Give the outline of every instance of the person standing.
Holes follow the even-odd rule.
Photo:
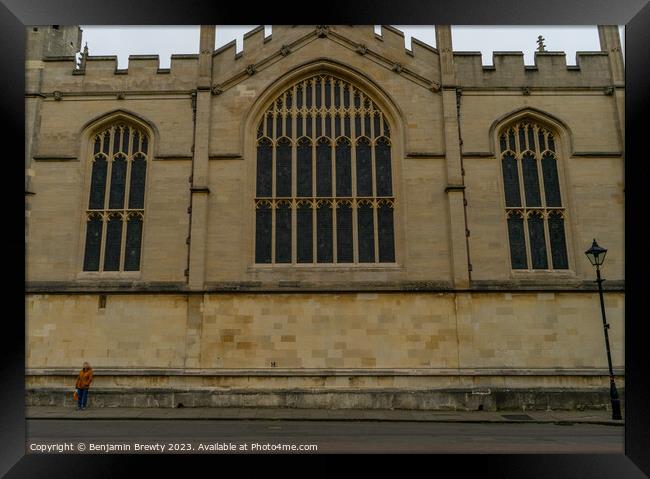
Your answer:
[[[75,386],[77,389],[77,393],[78,397],[77,402],[77,410],[81,410],[86,409],[87,405],[88,396],[88,392],[93,380],[93,371],[88,362],[84,362],[83,367],[78,376],[76,380]]]

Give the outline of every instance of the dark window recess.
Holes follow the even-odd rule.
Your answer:
[[[374,137],[376,137],[380,136],[381,131],[380,122],[380,115],[376,112],[373,118]]]
[[[132,216],[127,223],[127,229],[125,250],[124,271],[138,271],[140,268],[141,242],[142,230],[142,219],[136,216]]]
[[[143,156],[139,155],[133,158],[131,166],[129,201],[128,207],[131,209],[140,209],[144,208],[145,183],[146,177],[146,162]]]
[[[344,108],[348,108],[350,105],[350,89],[348,85],[345,85],[344,88],[343,96]]]
[[[282,116],[279,114],[277,114],[276,119],[276,124],[275,137],[278,138],[282,136],[283,134],[282,129],[282,125],[283,121],[282,120]]]
[[[289,111],[292,107],[292,94],[289,90],[286,95],[286,107]]]
[[[296,108],[298,108],[298,109],[302,108],[304,103],[303,100],[303,93],[302,86],[298,86],[296,90]]]
[[[333,262],[333,233],[332,210],[331,205],[323,204],[317,208],[317,263],[329,263]]]
[[[337,137],[337,138],[342,135],[341,128],[341,117],[337,114],[336,113],[334,117],[335,121],[335,137]]]
[[[335,107],[339,107],[340,105],[340,86],[339,82],[336,82],[334,88],[334,105]]]
[[[554,152],[555,152],[555,145],[553,136],[550,133],[548,136],[548,149]]]
[[[284,139],[279,140],[276,149],[276,188],[275,197],[291,197],[291,144],[285,137]]]
[[[370,138],[372,137],[371,134],[370,117],[367,112],[364,116],[364,135]]]
[[[322,136],[323,135],[322,130],[322,118],[321,114],[317,114],[315,118],[316,126],[316,138],[318,138]]]
[[[109,207],[111,209],[120,209],[124,208],[124,202],[127,164],[125,157],[119,156],[113,160],[112,166],[110,190]]]
[[[330,113],[327,113],[325,117],[325,136],[330,137],[331,139],[332,134],[331,121],[331,117]]]
[[[110,134],[111,133],[107,132],[101,136],[103,136],[103,150],[102,150],[104,154],[109,155],[110,143]]]
[[[328,78],[325,82],[325,92],[324,90],[325,98],[325,106],[330,108],[331,104],[331,86],[330,81]]]
[[[97,136],[95,139],[94,143],[94,147],[93,154],[95,155],[100,152],[101,148],[101,136]]]
[[[354,94],[354,107],[356,108],[360,108],[360,95],[358,91],[355,91]]]
[[[525,154],[522,160],[522,167],[524,183],[524,187],[526,202],[526,207],[537,207],[541,206],[541,199],[537,166],[537,161],[533,155]]]
[[[349,263],[353,262],[353,242],[352,219],[352,210],[349,204],[341,203],[336,211],[337,219],[337,262],[342,263]]]
[[[104,257],[104,271],[118,271],[120,266],[122,227],[123,222],[119,215],[112,214],[109,218],[107,225],[106,242]]]
[[[120,128],[115,128],[113,134],[113,154],[117,154],[120,150],[121,140],[121,132]]]
[[[312,146],[309,140],[305,138],[299,140],[297,148],[297,196],[302,197],[312,197]]]
[[[103,209],[104,207],[107,172],[107,160],[102,156],[97,156],[93,162],[90,197],[89,200],[89,209]]]
[[[526,250],[523,217],[512,215],[508,219],[508,228],[510,251],[512,269],[528,269]]]
[[[546,147],[544,135],[543,131],[540,128],[538,131],[538,139],[540,151],[544,152],[547,148]]]
[[[141,149],[142,153],[147,154],[148,144],[148,140],[147,136],[143,136],[142,141],[142,145]]]
[[[331,147],[327,140],[321,139],[318,144],[316,150],[317,157],[316,158],[316,180],[317,196],[322,197],[332,197],[332,180]]]
[[[386,120],[385,116],[383,119],[383,128],[384,126],[383,136],[390,137],[390,128],[387,121]]]
[[[366,204],[363,204],[358,207],[357,213],[358,219],[358,250],[359,262],[362,263],[375,262],[374,233],[374,224],[373,211],[372,207]]]
[[[503,156],[502,165],[502,169],[503,173],[506,202],[506,207],[517,207],[521,206],[521,199],[518,172],[518,165],[516,160],[512,154],[507,154]]]
[[[352,197],[351,172],[351,146],[349,140],[345,139],[340,139],[336,147],[336,195],[339,197]]]
[[[307,114],[306,117],[306,136],[310,137],[311,139],[312,135],[312,130],[313,116],[312,118],[311,114]]]
[[[346,136],[350,137],[352,136],[351,129],[351,125],[350,116],[346,114],[344,118],[344,128],[345,130],[343,134]]]
[[[357,163],[356,167],[357,185],[357,196],[364,197],[368,197],[372,196],[372,163],[370,145],[366,139],[362,139],[357,144],[356,149]]]
[[[509,149],[513,151],[516,151],[515,137],[514,130],[512,129],[510,129],[508,133],[508,137]]]
[[[500,146],[501,152],[503,152],[507,150],[506,137],[505,133],[504,135],[501,135],[500,140]]]
[[[568,269],[568,262],[565,237],[564,220],[559,213],[551,213],[549,216],[548,222],[553,268],[556,269]]]
[[[281,204],[276,209],[276,231],[275,246],[276,248],[275,255],[275,263],[291,263],[291,207],[287,204]]]
[[[255,246],[256,256],[256,263],[271,263],[271,251],[272,213],[270,207],[266,206],[260,205],[256,211],[256,242]]]
[[[520,150],[520,151],[524,152],[527,148],[526,146],[525,133],[524,127],[520,125],[518,129],[519,136]]]
[[[383,137],[377,140],[375,148],[376,174],[377,178],[376,177],[377,196],[392,196],[392,182],[391,159],[391,154],[390,145]]]
[[[394,239],[393,208],[386,204],[383,204],[379,206],[377,214],[378,218],[378,236],[379,258],[379,262],[387,262],[391,263],[395,261]]]
[[[306,87],[305,93],[306,97],[306,107],[311,109],[312,105],[312,88],[311,81],[309,81]]]
[[[534,134],[534,130],[532,126],[528,126],[527,128],[528,138],[528,148],[533,151],[535,150]]]
[[[313,263],[313,223],[312,208],[308,205],[303,204],[297,207],[297,216],[296,220],[297,224],[297,263]]]
[[[271,112],[268,112],[266,122],[267,132],[266,136],[273,138],[273,117]]]
[[[287,114],[286,118],[285,119],[285,133],[287,137],[292,137],[292,115]]]
[[[529,236],[530,240],[531,260],[533,269],[548,269],[548,264],[544,228],[544,221],[540,214],[531,214],[528,219]]]
[[[359,115],[357,114],[354,119],[355,125],[355,135],[357,138],[362,136],[361,123],[361,119]]]
[[[87,226],[85,248],[83,271],[99,271],[101,241],[103,226],[102,218],[95,216],[87,222]]]
[[[302,114],[298,113],[296,117],[296,135],[299,139],[303,134],[303,118]]]
[[[317,78],[315,88],[315,97],[316,95],[315,103],[317,108],[320,108],[322,105],[321,80]]]
[[[561,199],[556,159],[551,154],[545,154],[542,160],[542,166],[544,186],[546,202],[547,207],[561,207]]]
[[[133,140],[132,153],[134,154],[140,151],[140,142],[141,138],[140,134],[136,131],[135,130],[133,136]]]
[[[123,136],[121,148],[121,152],[128,154],[129,143],[130,133],[130,129],[126,126],[123,131]]]
[[[271,143],[268,139],[264,139],[259,142],[257,150],[257,181],[256,195],[259,197],[268,197],[272,196],[272,156]]]

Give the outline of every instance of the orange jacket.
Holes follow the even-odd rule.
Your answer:
[[[91,367],[87,371],[81,370],[76,380],[76,388],[85,389],[89,388],[93,380],[93,371]]]

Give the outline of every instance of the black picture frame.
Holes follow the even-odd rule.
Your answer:
[[[648,134],[643,120],[650,110],[650,59],[646,49],[650,43],[650,7],[645,0],[590,1],[586,0],[508,0],[497,2],[462,0],[447,0],[430,3],[413,0],[335,1],[326,2],[318,19],[323,23],[342,24],[563,25],[625,24],[626,82],[625,244],[626,252],[625,365],[625,455],[481,455],[464,458],[457,456],[437,456],[434,463],[427,461],[431,471],[457,471],[463,475],[478,474],[494,477],[554,477],[622,478],[650,476],[650,396],[647,345],[648,339],[641,273],[647,260],[643,253],[643,217],[637,218],[645,205],[640,195],[643,179],[650,177],[647,155],[641,153]],[[152,456],[25,455],[25,436],[24,375],[25,355],[24,290],[24,234],[20,224],[24,209],[17,204],[24,171],[20,159],[24,154],[24,97],[25,26],[49,24],[121,25],[206,24],[296,23],[316,17],[313,6],[298,8],[272,2],[259,3],[253,10],[249,5],[236,3],[159,0],[130,1],[66,0],[2,0],[0,7],[0,41],[3,71],[0,75],[0,101],[6,122],[0,131],[5,153],[3,163],[10,166],[11,179],[2,190],[6,196],[3,235],[8,240],[4,257],[12,259],[12,274],[5,273],[2,335],[3,351],[0,420],[0,472],[10,477],[119,477],[132,471],[134,461],[155,460],[156,467],[165,468],[173,461],[197,461],[195,456]],[[216,458],[210,456],[200,456],[201,464]],[[13,148],[14,154],[7,153],[7,147]]]

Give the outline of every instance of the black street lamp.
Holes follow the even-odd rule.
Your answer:
[[[602,317],[607,355],[609,369],[610,385],[610,396],[612,407],[612,419],[617,420],[622,420],[619,395],[615,384],[610,349],[608,331],[610,326],[606,321],[606,317],[603,293],[602,284],[603,280],[600,273],[600,267],[603,263],[608,249],[600,247],[594,238],[591,248],[585,252],[590,262],[596,268],[597,280],[599,291]]]

